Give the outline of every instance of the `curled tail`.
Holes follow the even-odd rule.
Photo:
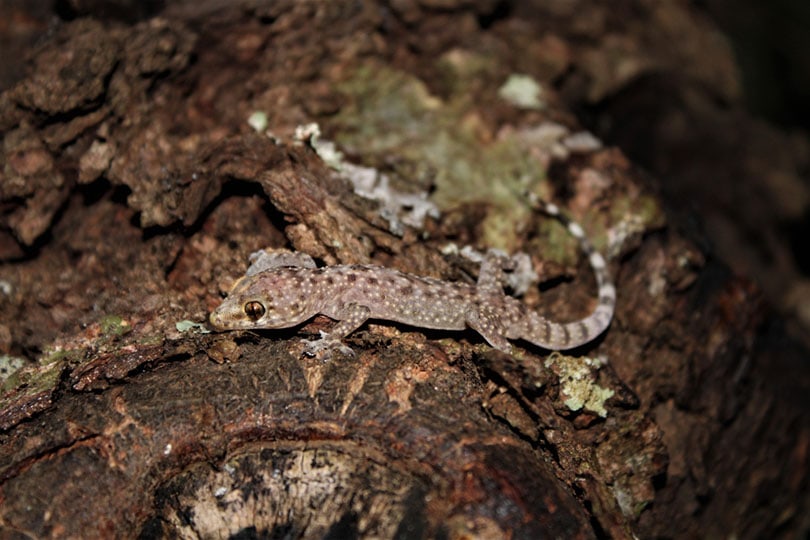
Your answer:
[[[562,350],[574,348],[592,341],[607,329],[613,317],[616,298],[616,291],[608,270],[606,260],[591,244],[580,225],[563,214],[556,205],[533,197],[532,202],[536,208],[561,222],[579,243],[581,251],[587,256],[594,273],[598,288],[598,304],[590,315],[577,321],[566,323],[553,322],[537,314],[531,316],[530,327],[523,338],[541,347],[552,350]]]

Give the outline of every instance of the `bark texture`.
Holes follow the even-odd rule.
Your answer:
[[[572,109],[598,102],[648,74],[679,73],[688,89],[703,85],[732,102],[739,96],[733,61],[706,21],[681,2],[546,3],[407,0],[244,2],[62,2],[59,23],[30,50],[26,70],[7,69],[0,101],[0,279],[0,350],[5,377],[0,398],[0,531],[4,537],[565,538],[798,537],[807,530],[807,353],[780,333],[755,284],[735,275],[668,215],[654,185],[617,149],[596,144],[582,133]],[[202,322],[260,247],[286,247],[306,252],[324,263],[373,263],[447,279],[473,280],[477,270],[449,245],[528,251],[543,285],[526,293],[526,303],[558,319],[574,319],[589,311],[595,288],[587,265],[561,227],[533,213],[520,200],[527,189],[565,206],[610,257],[619,295],[616,320],[603,339],[567,356],[526,347],[513,358],[491,350],[474,332],[455,334],[371,323],[348,339],[357,355],[325,362],[300,356],[300,338],[332,325],[325,317],[287,331],[209,334],[189,322]],[[385,182],[365,191],[349,181],[376,176]],[[420,219],[427,192],[439,211]],[[690,39],[675,44],[671,37],[685,27]],[[375,191],[406,203],[362,196]],[[316,121],[323,135],[303,130]]]

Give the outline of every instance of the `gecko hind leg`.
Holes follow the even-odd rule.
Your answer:
[[[465,321],[467,325],[478,333],[493,347],[508,354],[512,353],[512,346],[504,334],[504,329],[496,315],[489,310],[483,309],[479,306],[469,308],[465,314]]]

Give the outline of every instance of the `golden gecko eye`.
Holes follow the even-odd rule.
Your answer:
[[[266,310],[263,304],[257,301],[250,301],[245,304],[243,309],[248,318],[254,321],[256,321],[262,317],[265,314]]]

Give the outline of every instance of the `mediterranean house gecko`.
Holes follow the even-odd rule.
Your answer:
[[[504,293],[504,270],[510,270],[511,259],[491,250],[483,260],[476,285],[407,274],[385,267],[369,265],[341,265],[318,267],[310,256],[299,253],[285,253],[269,268],[245,276],[237,281],[229,295],[210,315],[210,323],[217,330],[258,329],[276,329],[294,327],[321,313],[339,322],[328,332],[321,332],[321,339],[305,341],[304,354],[312,355],[337,349],[346,354],[354,353],[341,341],[369,319],[388,320],[422,328],[459,331],[469,327],[476,330],[492,347],[511,354],[510,340],[521,339],[548,350],[571,349],[592,341],[607,329],[613,316],[616,294],[603,256],[592,247],[580,225],[564,216],[556,205],[537,201],[543,211],[561,221],[578,241],[594,272],[598,287],[598,302],[591,314],[580,320],[566,323],[552,321],[531,310],[520,301]]]

